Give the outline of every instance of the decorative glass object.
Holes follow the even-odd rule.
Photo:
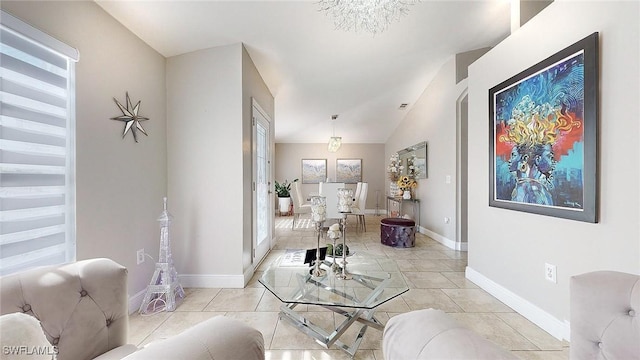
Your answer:
[[[176,297],[185,298],[184,290],[179,282],[177,272],[173,263],[170,246],[169,226],[173,217],[167,210],[167,198],[164,197],[163,211],[157,220],[160,222],[160,241],[159,258],[156,264],[156,268],[139,309],[139,314],[151,314],[165,310],[168,311],[174,311],[176,307]]]
[[[340,219],[340,225],[342,232],[342,250],[343,248],[342,255],[342,263],[341,272],[336,274],[336,278],[340,279],[347,280],[351,279],[353,277],[347,273],[347,261],[346,259],[347,251],[345,251],[346,247],[346,229],[347,225],[346,221],[347,221],[346,216],[342,216],[344,217]]]
[[[321,261],[320,256],[320,235],[323,223],[325,219],[326,215],[326,197],[322,196],[311,196],[311,202],[312,220],[315,224],[317,235],[317,240],[316,257],[313,268],[310,274],[315,277],[320,277],[326,275],[326,270],[320,268]]]
[[[340,267],[337,265],[336,260],[335,252],[336,246],[336,240],[341,237],[342,234],[340,230],[340,225],[336,223],[337,224],[332,224],[329,228],[327,232],[327,236],[333,241],[332,247],[332,251],[330,255],[332,256],[332,265],[331,269],[336,273],[340,270]]]
[[[322,196],[311,196],[311,209],[312,221],[316,223],[320,223],[325,221],[326,215],[326,197]]]
[[[396,182],[394,181],[390,183],[390,191],[389,195],[395,197],[397,197],[399,192],[400,191],[398,186]]]
[[[343,213],[347,213],[351,212],[351,208],[353,201],[353,190],[344,188],[342,188],[337,190],[338,204],[337,203],[338,211]]]

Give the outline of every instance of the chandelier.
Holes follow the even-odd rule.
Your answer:
[[[333,125],[333,135],[330,139],[328,143],[328,151],[331,152],[337,152],[340,147],[341,147],[342,139],[341,137],[336,137],[335,134],[335,122]],[[338,115],[332,115],[331,120],[332,118],[332,123],[333,122],[337,119]]]
[[[382,32],[387,29],[391,23],[400,19],[400,17],[408,14],[410,6],[417,4],[421,0],[319,0],[320,11],[322,11],[333,18],[336,29],[348,31],[353,30],[356,32],[365,31],[375,34]]]

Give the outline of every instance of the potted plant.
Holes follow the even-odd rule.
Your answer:
[[[275,190],[277,195],[279,199],[279,210],[281,214],[285,214],[289,212],[290,204],[291,206],[290,192],[292,183],[298,181],[298,179],[296,179],[291,182],[289,182],[286,180],[280,184],[276,179],[275,184]]]

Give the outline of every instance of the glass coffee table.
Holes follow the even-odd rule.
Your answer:
[[[359,252],[347,258],[347,270],[350,276],[345,280],[336,277],[336,272],[332,271],[333,259],[329,257],[323,261],[322,266],[327,272],[322,276],[316,277],[311,275],[309,266],[281,266],[282,258],[275,260],[258,281],[283,302],[279,316],[281,320],[288,322],[326,348],[335,345],[353,357],[361,343],[368,326],[383,331],[384,325],[374,315],[377,307],[407,291],[408,287],[394,261],[387,258]],[[324,329],[309,321],[302,313],[295,311],[296,305],[304,304],[321,306],[344,316],[345,320],[332,329]],[[360,323],[362,326],[353,343],[349,345],[342,342],[338,339],[355,323]],[[337,258],[336,262],[342,265],[342,258]]]

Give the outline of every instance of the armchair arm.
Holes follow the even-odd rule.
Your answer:
[[[640,359],[640,320],[637,316],[640,311],[640,276],[612,271],[597,271],[571,277],[570,283],[570,320],[571,336],[570,359],[585,359],[636,360]]]
[[[171,360],[178,359],[201,360],[233,360],[237,359],[250,360],[265,360],[263,335],[257,330],[237,320],[222,316],[218,316],[198,324],[171,338],[152,343],[140,350],[124,358],[123,360]]]

